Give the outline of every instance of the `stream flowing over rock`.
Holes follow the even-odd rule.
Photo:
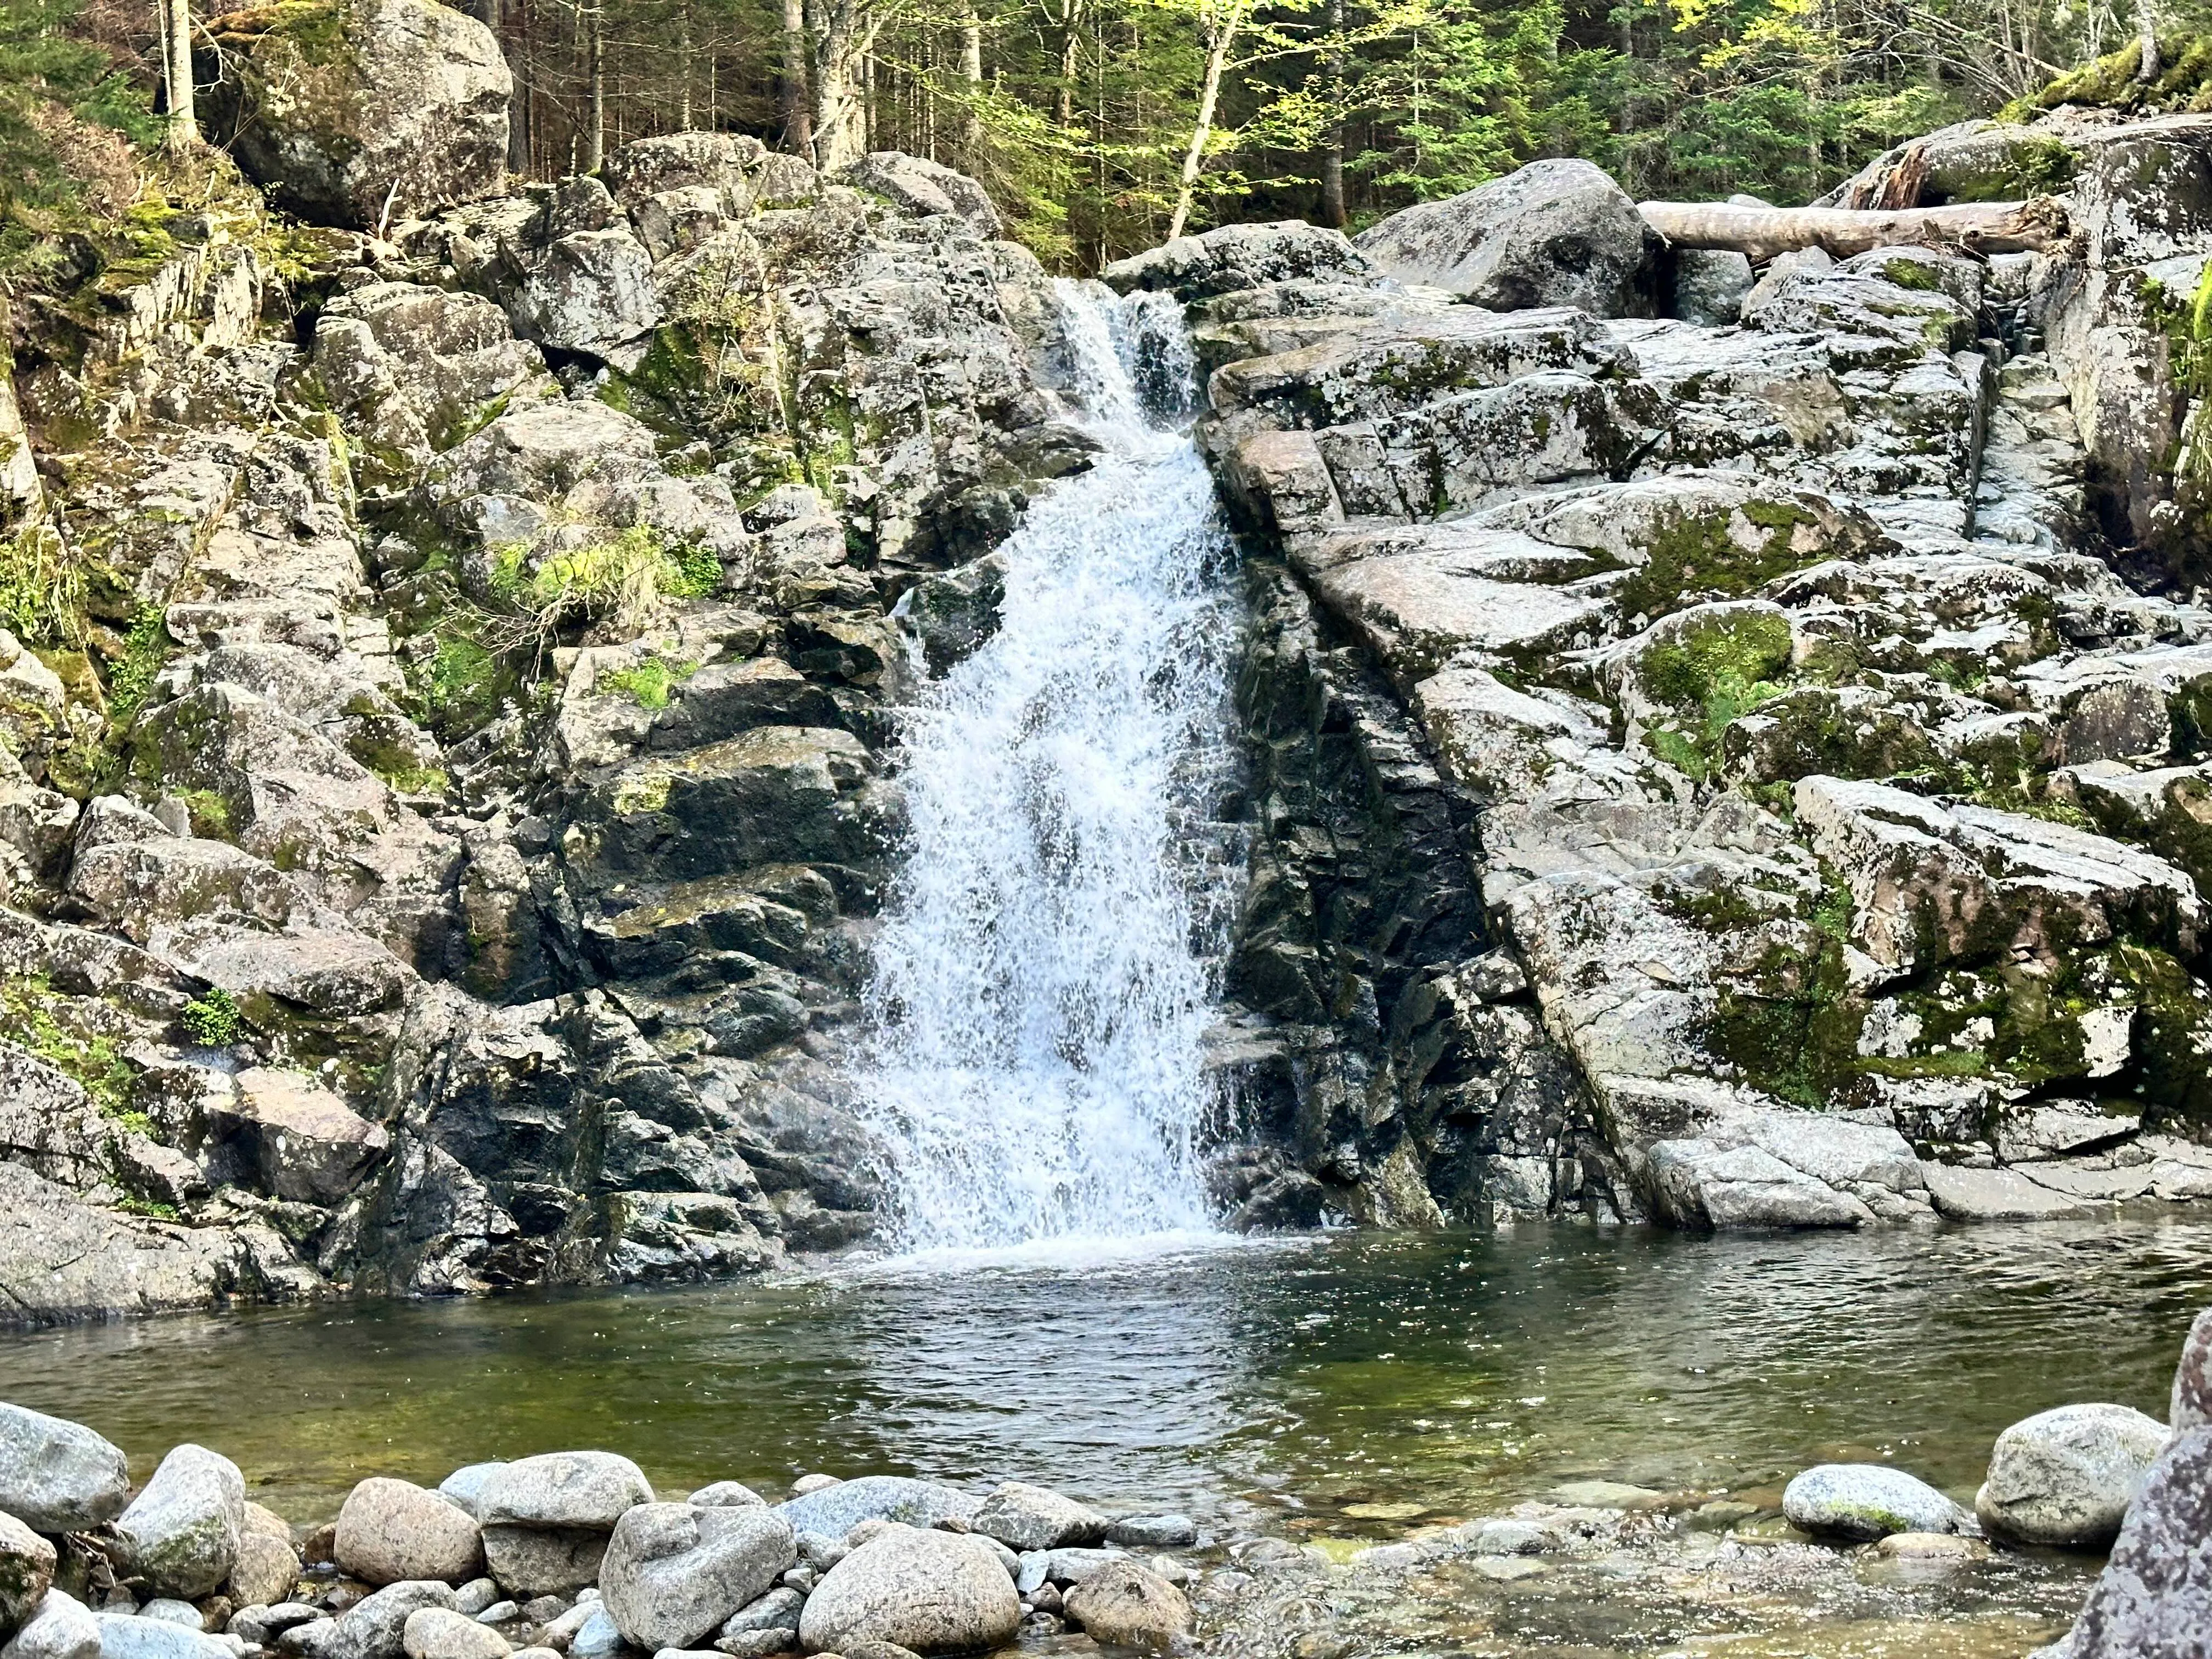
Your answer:
[[[158,208],[163,255],[16,321],[7,410],[25,435],[1,531],[72,550],[83,603],[52,638],[0,638],[0,1283],[9,1319],[37,1322],[246,1300],[716,1279],[849,1246],[994,1246],[1086,1235],[1569,1216],[1721,1229],[2062,1217],[2212,1196],[2210,612],[2194,599],[2212,477],[2180,324],[2212,245],[2212,118],[2039,117],[2023,140],[2068,152],[2067,238],[2033,255],[1904,246],[1737,265],[1666,247],[1598,169],[1555,160],[1346,237],[1308,224],[1234,225],[1180,239],[1079,284],[1006,240],[983,187],[930,161],[880,153],[835,177],[738,134],[688,132],[619,146],[597,176],[511,187],[500,165],[511,88],[483,26],[426,0],[311,0],[210,19],[210,120],[238,141],[199,198]],[[487,1562],[549,1590],[589,1583],[622,1514],[494,1513],[505,1474],[471,1489]],[[1930,137],[1930,179],[1965,175],[1992,141],[1979,128]]]

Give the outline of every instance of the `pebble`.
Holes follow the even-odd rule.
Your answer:
[[[488,1577],[471,1580],[461,1585],[457,1592],[457,1611],[473,1616],[501,1601],[503,1598],[495,1582]]]
[[[520,1618],[521,1610],[513,1600],[502,1600],[479,1610],[471,1615],[479,1622],[489,1626],[503,1624]]]

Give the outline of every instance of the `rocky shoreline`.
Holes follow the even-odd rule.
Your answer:
[[[1093,1646],[1259,1656],[1358,1651],[1364,1642],[1457,1620],[1536,1639],[1542,1626],[1629,1595],[1709,1630],[1729,1597],[1758,1592],[1793,1620],[1833,1619],[1881,1604],[1939,1624],[1946,1617],[2064,1622],[2079,1603],[2081,1581],[2019,1571],[2039,1550],[2112,1551],[2079,1625],[2050,1659],[2155,1659],[2207,1612],[2187,1564],[2205,1539],[2199,1480],[2212,1428],[2212,1311],[2185,1345],[2167,1424],[2119,1406],[2081,1403],[2039,1413],[1999,1436],[1972,1511],[1893,1465],[1820,1465],[1771,1492],[1669,1492],[1587,1480],[1494,1516],[1413,1527],[1398,1540],[1343,1550],[1252,1532],[1217,1539],[1178,1514],[1103,1514],[1043,1486],[1006,1481],[983,1495],[905,1476],[801,1477],[780,1502],[727,1480],[668,1501],[629,1459],[603,1450],[554,1453],[458,1468],[434,1490],[385,1476],[360,1480],[327,1524],[304,1528],[249,1501],[237,1466],[199,1445],[179,1446],[135,1489],[124,1454],[86,1427],[13,1406],[0,1406],[0,1652],[14,1659],[526,1659],[817,1655],[888,1659],[1023,1649],[1059,1652],[1078,1634]]]

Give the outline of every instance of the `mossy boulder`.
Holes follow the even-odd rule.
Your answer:
[[[206,32],[218,51],[204,53],[199,70],[210,132],[283,207],[313,222],[368,230],[440,207],[495,194],[504,183],[512,79],[495,38],[483,23],[432,0],[276,0],[276,3],[228,12],[209,21]]]

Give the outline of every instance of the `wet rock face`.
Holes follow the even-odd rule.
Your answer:
[[[495,194],[504,179],[512,78],[491,31],[467,15],[426,0],[312,0],[275,10],[233,12],[209,20],[209,33],[222,54],[202,69],[205,117],[246,168],[283,206],[313,222],[372,230],[436,207]]]

